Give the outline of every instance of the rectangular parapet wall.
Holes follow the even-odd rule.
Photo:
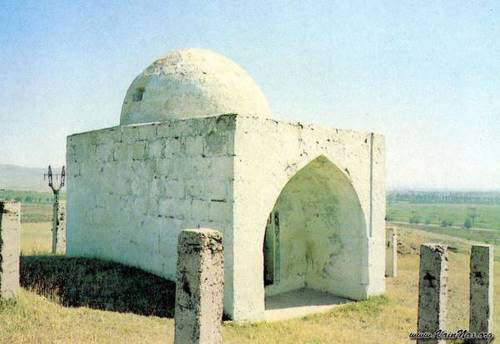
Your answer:
[[[87,256],[108,259],[134,266],[175,281],[177,236],[184,228],[215,227],[223,232],[232,227],[234,136],[235,114],[222,116],[117,127],[68,136],[67,144],[67,256]]]
[[[6,299],[15,298],[19,288],[19,266],[20,244],[20,228],[21,204],[18,202],[8,202],[0,201],[0,298]]]

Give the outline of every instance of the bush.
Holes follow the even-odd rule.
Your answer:
[[[450,220],[442,220],[441,225],[441,227],[451,227],[453,224],[454,223]]]
[[[468,216],[465,220],[464,224],[464,228],[468,229],[472,228],[472,219],[469,217]]]
[[[416,215],[412,215],[409,219],[409,223],[412,224],[417,224],[421,223],[421,219],[417,216]]]

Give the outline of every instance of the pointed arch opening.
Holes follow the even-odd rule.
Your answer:
[[[365,217],[358,196],[349,179],[340,169],[324,156],[320,156],[309,163],[295,174],[286,184],[279,195],[269,216],[263,240],[263,280],[266,298],[266,309],[285,308],[287,302],[278,301],[278,306],[271,301],[280,299],[276,296],[294,293],[300,300],[293,301],[289,296],[290,302],[321,304],[320,298],[306,296],[325,294],[344,298],[355,299],[364,293],[363,276],[366,265],[366,253],[367,238]],[[305,289],[313,292],[304,294]]]

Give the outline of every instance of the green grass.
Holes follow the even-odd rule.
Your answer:
[[[439,227],[422,225],[418,225],[418,228],[425,231],[433,233],[440,234],[462,239],[468,240],[475,241],[487,244],[491,244],[500,246],[500,230],[491,231],[487,231],[473,230],[455,227]],[[413,225],[409,224],[408,225],[398,224],[398,226],[403,226],[408,228],[417,227],[417,225]]]
[[[50,244],[50,223],[23,223],[21,244],[24,256],[21,260],[21,280],[23,285],[16,302],[0,302],[0,343],[158,343],[173,343],[174,322],[168,313],[160,316],[142,314],[154,314],[153,309],[172,309],[172,301],[160,307],[155,305],[164,301],[153,299],[159,297],[172,300],[173,285],[141,271],[113,263],[90,259],[66,258],[47,254]],[[224,343],[289,343],[293,344],[304,343],[415,343],[408,339],[409,332],[416,331],[418,284],[419,245],[425,242],[443,242],[458,249],[449,253],[449,272],[448,331],[468,327],[468,305],[469,245],[466,241],[452,238],[441,239],[436,234],[410,228],[399,227],[398,264],[398,277],[386,280],[386,295],[359,302],[340,306],[330,312],[285,321],[238,325],[228,321],[223,328]],[[500,333],[500,283],[500,264],[495,262],[494,333]],[[43,256],[32,256],[36,253]]]
[[[406,202],[388,202],[387,207],[387,215],[389,221],[410,222],[410,217],[416,217],[420,223],[424,223],[437,225],[441,225],[442,220],[449,221],[455,226],[463,226],[467,216],[473,214],[477,215],[475,220],[474,227],[483,228],[500,229],[500,205],[496,204],[492,205],[488,204],[418,204]]]
[[[52,221],[52,214],[53,208],[52,203],[21,203],[21,222],[26,223],[33,223],[48,222]]]
[[[9,200],[23,202],[21,203],[51,204],[53,199],[53,194],[47,185],[47,192],[43,192],[31,191],[20,190],[0,189],[0,200]],[[65,193],[60,193],[60,199],[65,199]]]
[[[52,192],[42,192],[28,191],[12,190],[0,189],[0,200],[12,200],[21,202],[22,211],[21,214],[21,221],[33,223],[42,222],[49,222],[52,218],[52,206],[54,197]],[[61,200],[65,200],[65,194],[63,193],[59,195]]]

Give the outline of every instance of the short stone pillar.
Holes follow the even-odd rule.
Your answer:
[[[419,333],[425,332],[430,333],[434,333],[439,330],[445,330],[447,310],[448,266],[448,250],[446,245],[434,244],[423,244],[420,248],[419,288],[418,307],[418,321],[417,325]],[[446,343],[444,340],[430,339],[432,340],[417,340],[417,343],[424,344]]]
[[[178,239],[178,247],[175,313],[175,344],[209,344],[222,343],[222,336],[221,327],[223,311],[223,286],[224,282],[223,251],[223,239],[221,234],[217,231],[209,229],[199,229],[195,230],[183,230]]]
[[[473,245],[471,249],[470,266],[470,308],[469,331],[476,332],[491,333],[493,330],[493,278],[494,274],[493,267],[493,247],[490,245]],[[473,343],[488,343],[488,340],[477,340]]]
[[[66,201],[59,201],[58,207],[57,224],[56,223],[57,229],[56,250],[56,254],[66,254]]]
[[[20,226],[21,204],[18,202],[8,202],[0,201],[0,298],[7,299],[15,298],[18,292],[19,286],[20,238]]]
[[[397,277],[397,234],[396,229],[392,228],[387,228],[386,231],[386,268],[385,277]]]

